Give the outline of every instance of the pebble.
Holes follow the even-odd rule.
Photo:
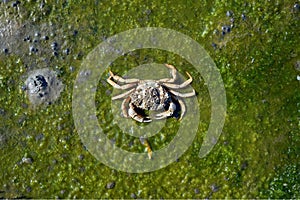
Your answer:
[[[222,26],[222,30],[226,33],[229,33],[231,30],[230,26],[229,26],[225,25],[227,26]]]
[[[194,190],[195,194],[199,194],[200,192],[201,191],[197,188],[195,189]]]
[[[227,17],[231,17],[233,14],[233,12],[231,11],[227,11],[226,14]]]
[[[36,141],[41,141],[44,137],[44,135],[45,134],[41,133],[39,134],[35,137]]]
[[[11,6],[12,4],[12,7],[17,7],[20,3],[20,1],[14,1],[16,2],[12,2]]]
[[[57,99],[60,95],[60,94],[63,89],[63,85],[61,81],[57,79],[57,74],[53,71],[50,70],[46,68],[42,69],[40,69],[32,71],[25,82],[26,91],[30,101],[34,106],[39,105],[43,103],[47,103],[52,102]]]
[[[47,36],[43,36],[42,39],[45,40],[49,40],[49,37]]]
[[[115,182],[113,181],[108,183],[107,182],[106,188],[109,189],[113,189],[115,186]]]
[[[212,192],[216,192],[220,189],[219,188],[216,184],[212,184],[211,187]]]
[[[74,30],[73,32],[73,36],[76,36],[78,34],[78,30]]]
[[[36,37],[40,37],[41,34],[39,32],[35,32],[34,36]]]
[[[297,75],[297,80],[300,81],[300,75]]]
[[[5,110],[2,108],[0,108],[0,115],[3,116],[5,115]]]
[[[74,72],[75,71],[75,67],[74,66],[70,66],[69,68],[70,72]]]
[[[243,13],[241,16],[242,20],[244,20],[244,22],[247,18],[245,14]]]
[[[31,164],[33,163],[33,159],[29,157],[23,157],[22,159],[22,163]]]
[[[56,51],[58,48],[58,43],[57,42],[53,42],[51,45],[52,50]]]
[[[294,10],[298,12],[300,9],[300,5],[297,3],[295,3],[293,7],[294,9]]]
[[[67,55],[69,55],[70,51],[70,49],[68,48],[64,50],[64,53]]]
[[[80,154],[78,157],[79,160],[83,160],[84,159],[84,155]]]
[[[212,43],[212,47],[215,49],[217,49],[217,44],[216,43]]]
[[[26,192],[28,192],[28,193],[32,191],[32,188],[29,186],[26,187]]]
[[[135,193],[131,193],[130,197],[131,195],[131,198],[136,199],[137,199],[137,195]]]

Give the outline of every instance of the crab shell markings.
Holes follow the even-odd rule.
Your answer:
[[[139,122],[151,122],[152,118],[157,119],[163,119],[174,116],[176,109],[178,105],[181,112],[179,120],[181,120],[184,115],[186,111],[186,106],[181,98],[192,97],[196,95],[194,88],[193,91],[188,93],[181,93],[175,90],[187,87],[193,80],[190,74],[186,72],[189,77],[189,79],[179,85],[174,83],[176,79],[177,75],[177,71],[174,66],[167,64],[164,65],[169,68],[173,78],[167,78],[156,80],[125,79],[117,75],[115,75],[110,70],[110,75],[107,82],[115,88],[122,90],[127,90],[125,92],[113,97],[112,100],[123,99],[122,106],[122,112],[125,118],[130,118],[130,117]],[[148,110],[153,111],[158,111],[159,113],[155,115],[151,118],[144,113]],[[123,83],[121,85],[117,83]]]

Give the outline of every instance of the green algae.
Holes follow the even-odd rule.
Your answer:
[[[9,3],[0,2],[0,20],[4,22],[9,19],[15,22],[10,30],[0,27],[6,38],[0,37],[3,45],[15,40],[16,47],[8,45],[9,53],[0,53],[0,140],[1,162],[0,197],[9,198],[25,197],[32,198],[129,198],[133,192],[139,198],[299,198],[299,141],[299,82],[296,78],[299,73],[294,65],[299,61],[299,12],[294,7],[296,1],[230,1],[225,3],[218,1],[167,1],[161,2],[119,1],[45,1],[42,7],[42,1],[29,1],[20,2],[17,9]],[[102,164],[86,150],[77,133],[72,118],[72,87],[81,62],[90,51],[106,38],[120,32],[133,28],[150,26],[170,28],[185,34],[197,41],[207,50],[220,70],[225,85],[228,105],[226,123],[218,143],[207,157],[199,159],[198,155],[210,118],[210,103],[209,94],[204,84],[198,80],[191,85],[197,89],[201,120],[196,137],[192,145],[178,161],[158,171],[142,174],[130,174],[114,170]],[[26,73],[31,69],[49,67],[58,72],[60,78],[65,86],[60,98],[56,103],[36,110],[32,110],[22,88]],[[133,67],[149,62],[172,63],[177,67],[179,72],[184,73],[182,66],[189,64],[178,56],[155,50],[147,50],[133,53],[114,63],[113,67],[118,74],[124,74]],[[117,138],[116,143],[128,151],[141,152],[145,149],[138,141],[128,136],[122,137],[118,129],[114,127],[115,133],[109,137]],[[40,31],[42,35],[49,35],[49,41],[40,41],[38,53],[29,54],[28,49],[29,44],[23,41],[23,36],[30,35],[33,39],[35,31]],[[109,110],[110,98],[103,98],[99,109],[98,118],[105,120],[109,129],[113,117]],[[234,25],[230,32],[222,36],[222,26],[231,24],[230,17],[226,16],[226,11],[233,11]],[[152,138],[153,149],[159,148],[172,139],[172,132],[162,141]],[[51,42],[58,42],[60,46],[57,57],[52,54]],[[113,88],[99,83],[97,96]],[[176,120],[168,119],[168,129],[176,131]],[[116,184],[113,189],[107,189],[106,185],[114,180]],[[33,163],[22,162],[22,158],[31,158]],[[191,76],[199,76],[190,65]],[[63,54],[64,48],[70,48],[70,55]],[[105,81],[107,74],[103,74],[100,81]],[[22,24],[27,24],[28,28],[22,29]],[[241,19],[242,14],[246,15],[246,20]],[[132,148],[126,145],[133,141]],[[129,64],[124,67],[125,60]]]

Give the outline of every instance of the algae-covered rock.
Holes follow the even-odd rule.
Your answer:
[[[37,106],[42,104],[45,103],[50,104],[56,100],[60,95],[60,94],[63,89],[63,85],[61,81],[57,78],[57,74],[53,71],[47,68],[43,68],[45,69],[38,69],[31,72],[25,82],[25,86],[29,100],[33,106]]]

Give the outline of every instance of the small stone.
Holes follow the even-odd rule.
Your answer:
[[[115,182],[113,181],[109,183],[107,183],[106,188],[109,189],[113,189],[115,186]]]
[[[212,192],[217,192],[219,190],[219,186],[215,185],[217,184],[212,184],[211,187]]]
[[[4,116],[6,112],[5,111],[3,108],[0,108],[0,115],[3,116]]]
[[[20,1],[14,1],[16,2],[12,2],[11,6],[12,4],[12,7],[17,7],[20,3]]]
[[[31,164],[33,163],[33,159],[29,157],[23,157],[22,159],[22,163]]]
[[[78,30],[74,30],[73,32],[73,36],[76,36],[78,34]]]
[[[136,199],[137,199],[137,195],[135,193],[131,193],[130,197],[131,195],[131,198]]]
[[[245,21],[246,19],[246,15],[243,13],[241,16],[242,20]]]
[[[195,194],[199,194],[200,192],[201,191],[197,188],[195,189],[194,190]]]
[[[35,32],[34,36],[36,37],[40,37],[40,33],[39,32]]]
[[[300,75],[297,75],[297,80],[300,81]]]
[[[32,72],[30,74],[25,82],[26,90],[28,96],[31,103],[35,106],[45,103],[52,102],[59,97],[60,93],[63,89],[63,85],[61,81],[57,79],[57,75],[55,72],[46,68],[44,69],[39,69]]]
[[[29,186],[26,187],[26,192],[28,192],[28,193],[32,191],[32,188]]]
[[[26,36],[23,40],[24,41],[29,41],[29,43],[31,39],[30,36]]]
[[[293,7],[294,11],[297,11],[297,13],[300,9],[300,5],[297,3],[295,3]]]
[[[47,36],[43,36],[42,39],[45,40],[49,40],[49,37]]]
[[[43,140],[44,136],[44,135],[45,134],[41,133],[39,134],[35,137],[36,141],[40,141]]]
[[[69,55],[70,51],[70,49],[68,48],[64,50],[64,53],[67,55]]]
[[[53,42],[51,45],[52,50],[56,51],[58,48],[58,43],[57,42]]]
[[[212,43],[212,47],[215,49],[217,49],[217,44],[216,43]]]
[[[78,157],[79,160],[83,160],[84,159],[84,155],[80,154]]]
[[[22,85],[21,88],[22,91],[25,91],[27,89],[26,85]]]
[[[74,72],[75,71],[75,67],[74,66],[70,66],[69,68],[70,72]]]
[[[231,17],[233,14],[233,12],[231,11],[227,11],[226,14],[227,17]]]

